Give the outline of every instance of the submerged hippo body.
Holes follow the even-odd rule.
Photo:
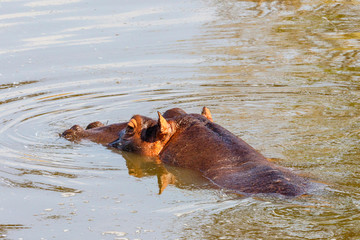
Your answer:
[[[280,167],[270,162],[262,155],[245,142],[224,128],[217,124],[212,122],[211,114],[204,108],[202,115],[198,114],[187,114],[181,109],[174,114],[165,118],[159,113],[159,121],[138,115],[135,115],[129,122],[126,128],[120,131],[120,136],[118,140],[109,145],[125,151],[133,152],[148,156],[158,156],[162,162],[176,166],[198,170],[207,178],[217,185],[224,188],[232,190],[239,193],[276,193],[288,196],[294,196],[304,194],[307,187],[307,180],[295,174],[289,170]]]

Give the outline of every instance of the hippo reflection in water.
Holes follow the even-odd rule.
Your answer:
[[[202,175],[218,186],[240,194],[249,193],[276,193],[288,196],[295,196],[304,194],[308,185],[308,181],[289,170],[275,165],[241,139],[219,125],[213,122],[210,111],[204,106],[202,114],[188,114],[180,108],[171,109],[165,112],[163,116],[158,112],[158,120],[138,115],[133,116],[128,123],[115,124],[106,126],[96,123],[84,130],[77,125],[61,134],[69,140],[79,140],[85,138],[98,143],[107,144],[123,151],[136,153],[145,156],[155,157],[162,162],[167,164],[200,171]]]

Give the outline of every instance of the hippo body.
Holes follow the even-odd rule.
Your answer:
[[[184,168],[192,169],[201,172],[203,176],[218,186],[240,194],[265,193],[273,193],[288,196],[297,196],[305,193],[308,187],[308,180],[297,175],[287,169],[278,166],[270,162],[261,154],[244,141],[221,126],[213,122],[210,111],[204,107],[202,114],[188,114],[180,108],[171,109],[165,112],[163,116],[158,112],[160,119],[156,120],[139,115],[133,116],[129,122],[105,126],[97,124],[85,130],[76,125],[61,135],[70,140],[88,139],[92,141],[114,147],[126,152],[132,152],[144,156],[155,157],[160,162]]]
[[[176,131],[159,155],[161,160],[165,163],[186,168],[196,169],[218,186],[241,193],[279,193],[283,195],[294,196],[299,195],[304,193],[307,185],[307,181],[288,170],[277,166],[269,161],[261,154],[244,141],[219,125],[210,121],[202,116],[197,114],[187,114],[174,118],[177,127]]]

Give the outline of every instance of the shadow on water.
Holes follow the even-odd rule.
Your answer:
[[[122,155],[126,161],[126,165],[128,170],[128,174],[135,177],[140,178],[145,177],[156,176],[158,184],[159,194],[162,194],[168,185],[173,185],[179,188],[188,189],[206,189],[211,188],[212,184],[199,173],[190,169],[183,169],[176,167],[166,165],[162,163],[158,158],[146,157],[135,154],[120,151],[112,149],[113,152],[117,153]]]

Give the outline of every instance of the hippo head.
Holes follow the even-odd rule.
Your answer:
[[[137,153],[146,156],[158,156],[171,137],[176,131],[176,124],[173,119],[186,115],[186,112],[179,108],[175,108],[166,111],[163,117],[158,111],[158,121],[144,116],[138,115],[133,116],[127,124],[127,127],[120,132],[118,140],[114,141],[108,145],[124,151]],[[211,113],[205,106],[203,109],[202,115],[212,121]]]
[[[163,147],[169,140],[175,130],[175,123],[171,119],[167,120],[158,112],[159,117],[157,121],[153,119],[144,116],[138,115],[133,116],[128,123],[126,128],[120,132],[119,139],[111,143],[110,142],[110,146],[120,149],[124,151],[137,153],[146,156],[156,156],[159,154]]]

